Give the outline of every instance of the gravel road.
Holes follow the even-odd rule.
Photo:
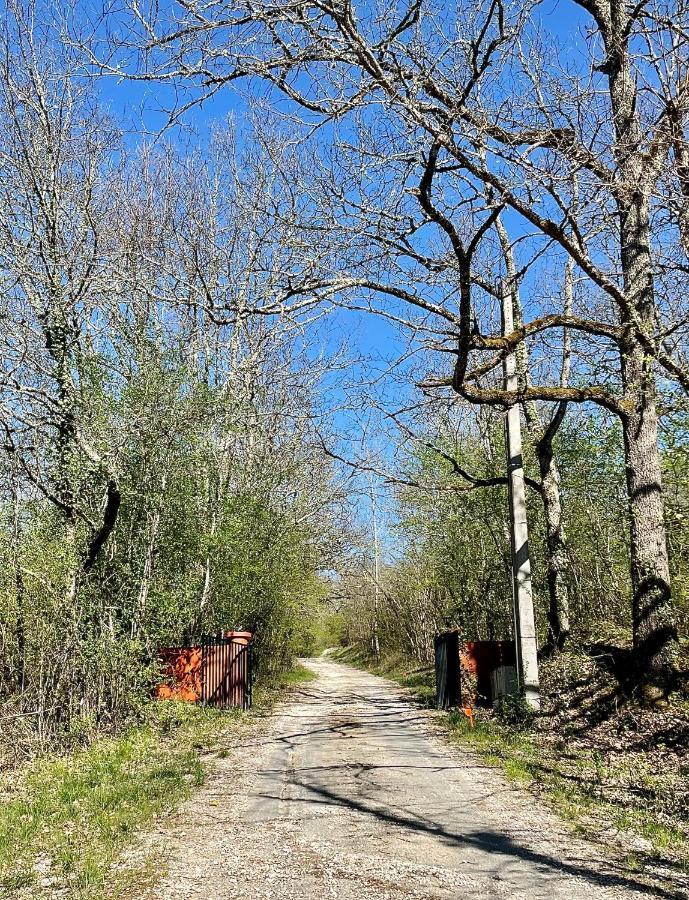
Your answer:
[[[265,724],[218,763],[206,786],[147,838],[154,849],[167,848],[166,875],[144,896],[157,900],[248,898],[347,898],[363,900],[390,898],[564,898],[574,900],[649,896],[630,874],[600,860],[596,848],[573,837],[561,823],[526,793],[513,787],[472,755],[443,741],[433,714],[414,707],[404,692],[385,680],[324,659],[305,661],[320,677],[298,690]]]

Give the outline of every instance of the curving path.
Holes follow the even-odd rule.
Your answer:
[[[305,661],[320,677],[294,694],[260,731],[221,760],[206,786],[150,838],[154,848],[164,844],[168,852],[167,875],[145,896],[167,900],[246,898],[348,898],[362,900],[389,898],[531,898],[590,900],[649,896],[630,874],[600,860],[596,848],[573,837],[560,822],[526,793],[511,786],[472,755],[445,743],[434,724],[434,714],[414,707],[404,692],[386,680],[322,659]]]

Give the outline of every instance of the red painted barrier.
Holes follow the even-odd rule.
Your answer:
[[[201,699],[201,664],[202,654],[200,645],[190,647],[168,647],[159,649],[159,656],[163,663],[163,674],[165,681],[158,685],[155,690],[155,698],[160,699],[173,699],[191,702],[196,702]]]
[[[222,635],[202,637],[203,664],[202,675],[204,683],[202,694],[203,701],[212,705],[245,708],[250,705],[251,675],[251,651],[247,649],[253,637],[252,632],[240,631],[226,631]]]
[[[515,666],[516,662],[514,641],[475,641],[466,643],[460,653],[460,659],[462,670],[462,695],[464,699],[469,700],[468,682],[475,683],[475,695],[473,702],[478,699],[483,701],[491,699],[491,673],[500,666]]]
[[[246,649],[253,637],[252,633],[243,631],[228,631],[217,638],[211,636],[202,638],[202,646],[161,648],[157,653],[163,664],[163,681],[155,687],[154,696],[158,699],[173,699],[191,702],[203,701],[212,705],[231,706],[245,708],[251,704],[251,651]]]

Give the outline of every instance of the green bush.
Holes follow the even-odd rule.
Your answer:
[[[533,709],[527,702],[523,690],[501,696],[496,702],[494,710],[496,719],[502,724],[511,728],[521,730],[528,730],[533,723],[535,714]]]

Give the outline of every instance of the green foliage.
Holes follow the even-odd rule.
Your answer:
[[[86,744],[102,729],[117,730],[138,719],[155,680],[158,648],[197,640],[204,631],[246,628],[255,631],[260,673],[271,677],[290,666],[293,656],[314,642],[310,620],[324,593],[318,573],[329,569],[338,493],[320,435],[328,415],[319,395],[323,365],[315,364],[310,323],[275,301],[294,246],[277,221],[264,231],[266,208],[282,202],[283,162],[254,146],[233,152],[231,135],[218,134],[208,152],[190,157],[170,147],[125,155],[115,128],[99,110],[98,91],[46,21],[36,32],[8,19],[12,78],[0,93],[0,136],[4,187],[14,213],[4,223],[0,309],[5,334],[4,437],[0,471],[0,698],[10,723],[0,738],[0,758],[29,755],[33,750]],[[25,99],[29,84],[42,109]]]
[[[586,415],[580,412],[566,420],[557,436],[556,451],[562,479],[561,488],[569,548],[570,577],[569,584],[571,615],[575,640],[601,639],[600,624],[631,630],[631,618],[628,535],[629,531],[621,429],[617,420],[600,414]]]
[[[414,578],[414,590],[417,595],[425,588],[433,601],[433,623],[439,629],[459,626],[468,640],[492,635],[499,637],[509,634],[510,616],[504,600],[510,593],[509,549],[504,540],[506,489],[502,487],[473,491],[462,490],[466,485],[453,476],[449,464],[435,452],[429,451],[420,454],[418,462],[419,481],[446,486],[454,485],[460,489],[422,495],[408,491],[400,504],[399,528],[408,547],[408,578]],[[437,444],[458,459],[463,467],[478,477],[487,478],[502,474],[502,437],[496,431],[492,455],[488,456],[478,437],[469,435],[451,440],[441,434]]]
[[[528,705],[524,692],[519,691],[499,697],[495,705],[495,716],[498,722],[517,730],[528,730],[533,723],[535,716],[534,709]]]
[[[104,895],[111,882],[108,869],[122,847],[131,840],[134,833],[187,795],[206,778],[198,749],[214,741],[234,720],[239,721],[241,714],[227,715],[181,703],[156,703],[147,709],[147,722],[115,740],[102,738],[87,749],[63,757],[38,759],[25,769],[19,778],[6,774],[3,786],[5,801],[0,808],[0,884],[7,892],[49,877],[52,889],[69,887],[70,896],[94,899]]]
[[[400,541],[394,564],[383,568],[383,592],[377,613],[379,641],[384,654],[399,653],[422,664],[432,660],[434,634],[458,626],[465,640],[508,639],[512,634],[512,599],[507,490],[501,485],[471,489],[444,456],[426,448],[411,459],[417,481],[432,487],[425,491],[408,489],[399,493],[395,528]],[[631,603],[629,527],[621,428],[617,420],[599,410],[573,409],[557,433],[554,449],[560,475],[560,489],[567,546],[566,578],[570,608],[571,643],[574,647],[603,640],[625,645],[631,641]],[[663,452],[664,480],[676,615],[681,634],[686,633],[689,622],[689,460],[686,449],[686,416],[678,413],[666,421]],[[456,428],[439,427],[428,441],[456,460],[460,468],[483,480],[504,475],[504,448],[499,416],[486,414],[479,430],[466,421]],[[541,496],[532,486],[527,493],[530,552],[539,646],[546,642],[548,627],[549,588],[547,576],[546,527]],[[337,631],[340,644],[354,644],[367,652],[371,645],[374,611],[369,578],[349,579],[349,594],[338,610]],[[536,484],[540,476],[532,445],[524,429],[526,475]]]
[[[300,655],[307,656],[318,656],[328,649],[344,645],[347,625],[347,616],[340,611],[334,610],[330,604],[324,601],[316,605],[309,619],[310,629],[305,641],[304,646]]]
[[[318,573],[329,534],[328,516],[313,517],[311,507],[327,508],[330,475],[326,467],[319,476],[313,453],[298,435],[279,449],[272,447],[280,434],[248,433],[242,410],[223,399],[225,391],[202,382],[177,352],[165,351],[147,339],[135,352],[144,354],[123,390],[107,383],[105,362],[101,359],[99,390],[106,399],[91,417],[91,425],[105,435],[119,423],[136,422],[137,428],[123,428],[118,484],[122,500],[113,534],[88,575],[81,567],[90,531],[83,522],[73,527],[54,505],[37,496],[0,507],[0,622],[4,627],[4,670],[0,672],[0,696],[13,716],[0,755],[11,757],[38,743],[39,748],[84,746],[103,728],[115,729],[137,720],[157,675],[157,648],[196,641],[203,632],[241,628],[254,632],[260,676],[273,677],[314,646],[314,629],[325,590]],[[79,489],[82,503],[95,521],[102,514],[103,480],[84,478]],[[88,384],[98,382],[96,358],[89,358]],[[229,440],[241,445],[232,455],[223,448]]]

